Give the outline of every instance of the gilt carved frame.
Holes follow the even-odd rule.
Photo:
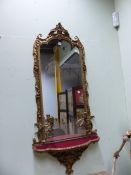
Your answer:
[[[48,38],[43,38],[41,33],[38,35],[36,39],[33,47],[34,65],[35,86],[36,94],[37,115],[37,120],[35,126],[36,126],[38,130],[37,135],[37,140],[33,138],[33,145],[37,144],[38,143],[42,143],[46,141],[45,125],[45,121],[43,105],[42,89],[41,78],[40,58],[40,49],[41,45],[46,44],[47,44],[52,40],[56,39],[60,40],[64,40],[68,41],[71,45],[73,47],[77,47],[79,50],[80,56],[80,60],[82,71],[82,81],[83,87],[84,107],[84,115],[83,113],[84,126],[86,130],[86,135],[89,136],[93,133],[95,132],[93,131],[92,130],[92,122],[91,120],[92,118],[88,101],[88,97],[89,97],[87,89],[88,84],[86,80],[86,74],[85,55],[84,48],[78,37],[75,37],[73,40],[70,36],[67,30],[63,28],[63,26],[59,23],[57,24],[55,28],[50,31],[47,37]],[[78,160],[82,153],[88,146],[87,145],[85,146],[74,149],[62,151],[58,151],[52,152],[54,151],[48,151],[51,155],[57,158],[60,162],[61,163],[66,166],[66,172],[67,174],[71,174],[73,172],[72,167],[73,163],[77,160]]]

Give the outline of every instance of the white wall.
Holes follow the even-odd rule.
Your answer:
[[[124,82],[126,101],[126,106],[128,118],[129,127],[131,128],[131,97],[131,67],[130,69],[131,61],[131,24],[131,19],[130,21],[131,13],[131,0],[124,0],[126,1],[120,0],[115,0],[115,10],[119,12],[120,22],[120,27],[117,33],[118,33],[119,45],[121,57],[121,62],[123,73],[124,78]],[[127,164],[124,164],[125,167],[123,168],[127,168],[126,173],[127,175],[130,171],[131,173],[131,169],[128,166]],[[124,156],[122,152],[121,158],[124,162]],[[126,148],[127,149],[129,150],[129,148],[127,145]],[[129,155],[128,156],[129,158]]]
[[[35,88],[34,89],[35,81],[33,75],[33,66],[32,47],[37,34],[42,33],[46,37],[49,30],[55,26],[59,22],[61,22],[65,28],[69,30],[71,36],[78,35],[85,47],[90,99],[90,105],[92,113],[95,115],[95,124],[101,139],[99,143],[91,146],[89,148],[83,155],[80,162],[79,160],[74,166],[74,175],[86,175],[91,172],[94,172],[105,169],[111,171],[112,157],[113,152],[118,146],[121,140],[121,135],[127,130],[128,126],[125,102],[125,98],[119,48],[118,45],[117,32],[112,28],[111,14],[114,10],[113,0],[53,0],[44,1],[40,0],[25,0],[21,1],[15,0],[1,0],[0,5],[0,36],[2,36],[0,40],[0,57],[1,61],[0,68],[0,80],[1,84],[0,89],[1,94],[0,101],[1,106],[0,113],[0,175],[7,175],[63,175],[65,174],[63,166],[58,163],[55,159],[45,154],[42,158],[34,156],[31,147],[34,130],[33,125],[36,119]],[[128,153],[125,149],[123,153],[123,159],[119,161],[119,175],[129,175],[130,169],[126,170],[129,166],[128,162]],[[124,164],[125,160],[128,164]]]
[[[115,7],[118,12],[119,12],[120,18],[120,27],[118,31],[118,34],[120,46],[121,57],[122,61],[122,65],[124,77],[125,85],[126,99],[127,109],[129,121],[130,126],[131,128],[131,97],[131,66],[130,68],[131,62],[131,27],[131,19],[130,21],[131,15],[131,0],[124,0],[126,1],[119,0],[115,0]]]

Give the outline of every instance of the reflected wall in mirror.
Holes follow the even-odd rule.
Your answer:
[[[91,120],[92,117],[90,113],[90,109],[88,103],[88,96],[86,76],[86,67],[84,57],[84,48],[77,36],[73,41],[70,37],[68,31],[64,29],[60,23],[52,30],[51,30],[47,38],[43,39],[42,35],[38,35],[35,41],[33,49],[34,61],[34,73],[36,81],[35,87],[36,89],[37,118],[37,123],[34,125],[37,127],[36,138],[33,139],[33,147],[34,151],[39,152],[43,152],[47,151],[58,159],[62,163],[64,164],[63,157],[66,163],[65,165],[67,169],[67,174],[71,174],[72,170],[72,166],[74,162],[78,159],[82,152],[87,148],[90,143],[100,140],[96,132],[97,131],[93,131],[93,126]],[[71,154],[74,154],[75,149],[76,151],[74,158],[71,159]],[[60,156],[61,152],[64,157]]]
[[[51,41],[45,45],[41,45],[40,50],[40,57],[42,88],[43,105],[45,120],[48,124],[48,118],[52,118],[52,125],[49,131],[47,136],[47,140],[51,140],[51,137],[62,139],[69,137],[78,137],[81,135],[86,135],[86,131],[84,127],[80,129],[76,127],[76,124],[78,116],[78,109],[84,112],[83,89],[82,84],[82,75],[79,51],[77,47],[72,47],[70,43],[65,40],[60,40],[56,39]]]

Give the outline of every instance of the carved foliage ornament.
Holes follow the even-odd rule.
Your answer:
[[[92,130],[92,126],[91,117],[92,119],[88,102],[88,94],[87,87],[88,85],[86,79],[86,67],[84,58],[85,56],[84,48],[78,37],[75,37],[73,41],[73,38],[72,40],[67,30],[63,28],[63,26],[59,23],[57,24],[55,28],[51,30],[47,37],[48,38],[43,39],[42,34],[39,34],[36,39],[33,47],[34,65],[35,86],[36,94],[37,115],[37,120],[35,126],[36,126],[38,130],[37,135],[37,140],[33,138],[33,148],[36,152],[35,148],[35,145],[40,144],[46,142],[46,129],[44,113],[43,105],[42,88],[41,78],[40,61],[40,49],[41,45],[46,44],[47,44],[52,40],[58,39],[59,40],[65,40],[70,43],[72,47],[77,47],[79,50],[80,58],[80,62],[82,70],[82,77],[83,93],[84,105],[83,124],[84,128],[85,126],[86,131],[86,135],[90,137],[92,134],[96,136],[98,135],[93,131]],[[76,160],[78,160],[82,153],[88,146],[91,142],[90,140],[89,143],[78,148],[69,149],[63,150],[52,151],[48,151],[51,155],[57,158],[60,162],[61,163],[66,166],[66,172],[67,174],[71,174],[73,170],[72,171],[72,166]],[[97,139],[93,141],[94,142],[99,140],[99,138],[97,138]]]

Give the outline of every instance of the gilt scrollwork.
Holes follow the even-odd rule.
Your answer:
[[[54,152],[50,151],[49,152],[53,157],[57,158],[58,161],[66,167],[66,173],[67,175],[71,175],[73,172],[73,171],[72,167],[75,162],[80,159],[80,158],[82,154],[87,148],[89,146],[83,146],[85,147],[81,147],[79,148],[73,149],[70,151],[71,150],[62,151],[58,151]]]
[[[90,110],[88,102],[88,97],[87,84],[88,86],[86,79],[86,67],[84,58],[85,56],[84,48],[82,44],[77,36],[72,40],[68,32],[61,24],[62,23],[58,23],[55,28],[50,31],[47,37],[44,40],[42,34],[39,34],[36,39],[34,45],[33,49],[34,63],[34,75],[36,80],[35,85],[36,95],[37,113],[37,121],[38,125],[44,126],[43,106],[42,103],[42,96],[40,71],[40,65],[39,67],[40,61],[40,54],[39,56],[40,47],[42,44],[46,44],[50,41],[54,39],[67,40],[73,47],[77,47],[79,49],[80,53],[80,59],[82,70],[82,82],[83,86],[84,108],[85,114],[83,119],[86,121],[86,117],[87,118],[87,122],[85,122],[86,129],[87,127],[87,135],[91,133],[92,127],[92,123],[89,116],[90,116]],[[46,134],[44,130],[39,127],[39,133],[44,136],[43,137],[39,137],[38,140],[38,142],[42,141],[42,138],[46,138],[45,136]],[[39,116],[41,116],[40,118],[39,120]]]

